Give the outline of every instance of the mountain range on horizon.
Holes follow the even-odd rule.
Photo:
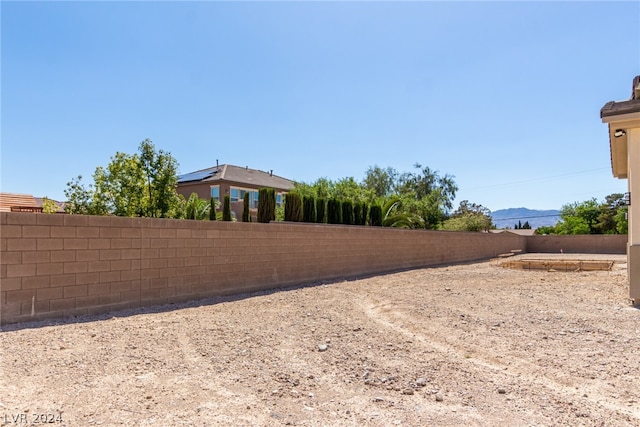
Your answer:
[[[497,210],[491,213],[491,215],[494,225],[499,229],[509,228],[514,229],[518,222],[522,224],[528,223],[534,229],[543,226],[555,226],[561,219],[559,210],[537,210],[522,207],[518,208],[510,208]]]

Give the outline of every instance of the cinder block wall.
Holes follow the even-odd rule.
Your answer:
[[[526,252],[533,253],[560,253],[561,251],[565,253],[586,253],[615,254],[626,254],[627,235],[551,235],[547,236],[528,236],[526,242]]]
[[[507,233],[499,234],[437,232],[370,227],[291,224],[283,223],[264,224],[69,215],[55,215],[24,213],[0,213],[0,265],[1,323],[99,313],[122,309],[274,288],[289,285],[447,263],[484,259],[515,249],[525,250],[525,238]]]

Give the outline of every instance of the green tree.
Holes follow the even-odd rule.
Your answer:
[[[43,214],[44,213],[49,214],[53,214],[57,212],[58,210],[58,205],[52,200],[46,197],[44,197],[42,201]]]
[[[87,215],[96,214],[93,209],[93,191],[92,186],[86,187],[84,183],[82,183],[82,176],[79,175],[67,183],[67,187],[64,191],[66,202],[64,208],[65,212],[69,214],[80,214]]]
[[[150,139],[146,139],[139,144],[139,163],[145,177],[147,199],[145,205],[145,216],[152,217],[167,217],[168,213],[177,202],[177,195],[176,191],[177,181],[177,170],[178,164],[171,154],[162,150],[156,150],[154,145]]]
[[[615,219],[616,223],[616,232],[619,234],[628,234],[628,206],[623,206],[618,209],[616,213]]]
[[[452,213],[451,217],[443,222],[442,229],[449,231],[468,231],[473,232],[488,231],[492,226],[492,219],[490,210],[481,205],[469,202],[467,199],[460,202],[458,209]],[[523,228],[520,220],[516,228]]]
[[[560,215],[562,219],[556,226],[557,234],[596,234],[597,230],[597,220],[600,213],[598,201],[594,198],[583,202],[576,202],[563,205],[561,209]]]
[[[617,213],[621,210],[626,211],[626,207],[624,197],[624,195],[620,193],[614,193],[607,196],[602,204],[600,204],[600,213],[597,219],[597,223],[596,227],[599,233],[606,234],[614,234],[618,233],[618,221],[624,221],[624,216]]]
[[[376,165],[374,166],[370,166],[366,172],[363,182],[363,186],[377,196],[375,197],[382,198],[390,196],[396,192],[397,181],[399,174],[394,168],[388,167],[384,169]]]
[[[161,150],[157,152],[151,140],[145,139],[139,146],[140,153],[132,154],[117,152],[106,167],[98,166],[93,175],[94,184],[87,187],[82,184],[80,176],[67,183],[65,194],[67,198],[67,212],[100,215],[167,217],[178,217],[183,214],[182,203],[176,191],[177,178],[176,174],[177,163],[171,155]]]

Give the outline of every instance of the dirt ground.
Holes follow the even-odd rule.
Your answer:
[[[606,256],[617,261],[612,271],[578,272],[521,271],[500,268],[495,261],[415,270],[367,278],[291,289],[58,322],[3,326],[1,340],[0,417],[1,425],[29,425],[51,420],[50,425],[79,426],[209,426],[213,425],[382,426],[404,425],[471,426],[640,426],[640,311],[629,306],[625,256]]]

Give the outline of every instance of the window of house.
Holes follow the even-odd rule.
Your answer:
[[[211,187],[211,196],[214,200],[219,201],[220,201],[220,190],[219,186],[216,185]]]

